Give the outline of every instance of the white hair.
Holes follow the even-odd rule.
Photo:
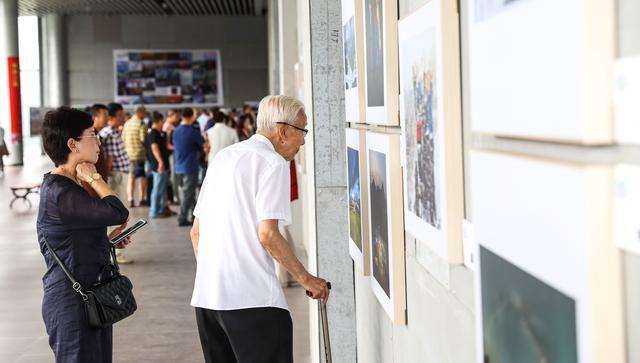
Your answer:
[[[273,130],[277,122],[284,122],[292,124],[300,114],[304,112],[304,105],[298,100],[292,97],[283,95],[268,95],[261,100],[259,105],[257,117],[257,131],[269,131]]]

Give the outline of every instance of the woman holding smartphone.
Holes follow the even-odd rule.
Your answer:
[[[73,290],[71,283],[46,246],[45,239],[84,288],[88,288],[96,282],[101,271],[110,261],[110,238],[119,234],[126,226],[129,214],[127,209],[97,172],[95,166],[99,153],[99,139],[94,130],[91,116],[79,110],[61,107],[46,114],[42,134],[44,149],[55,165],[55,169],[44,175],[40,193],[41,197],[37,222],[37,231],[40,248],[46,262],[47,270],[43,278],[44,295],[42,313],[51,346],[57,362],[112,362],[112,327],[98,329],[89,327],[81,296]],[[108,236],[107,226],[121,225]],[[99,198],[93,198],[82,185],[96,193]],[[124,248],[130,241],[126,239],[115,247]]]

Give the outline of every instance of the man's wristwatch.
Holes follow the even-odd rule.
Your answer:
[[[98,180],[102,178],[100,174],[98,173],[94,173],[90,176],[91,180],[89,182],[90,186],[94,181]]]

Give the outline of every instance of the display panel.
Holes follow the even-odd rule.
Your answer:
[[[114,53],[115,81],[115,101],[125,104],[146,104],[151,106],[174,105],[181,105],[222,106],[223,102],[222,68],[220,51],[215,49],[205,50],[137,50],[115,49]]]

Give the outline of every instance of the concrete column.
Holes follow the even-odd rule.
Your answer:
[[[278,0],[268,0],[267,26],[268,34],[268,41],[269,57],[268,61],[269,79],[269,94],[280,94],[280,67],[279,60],[280,62],[279,23],[278,19],[279,13],[279,4]]]
[[[18,15],[17,0],[0,0],[0,124],[5,130],[5,141],[11,155],[5,159],[7,165],[22,165],[23,161],[22,126],[20,91],[20,76],[18,46]]]
[[[43,105],[49,107],[57,107],[63,105],[68,105],[69,101],[68,94],[68,81],[66,51],[67,47],[64,19],[64,15],[54,14],[48,14],[41,18],[41,47],[42,61],[41,68]]]
[[[278,0],[278,26],[279,30],[278,34],[279,42],[279,79],[280,83],[279,87],[281,95],[296,96],[295,73],[294,67],[297,60],[298,49],[296,29],[297,25],[297,2],[285,0]]]
[[[317,270],[318,275],[332,282],[333,288],[330,301],[327,306],[334,362],[356,362],[356,335],[353,263],[348,252],[347,184],[345,153],[345,126],[341,24],[341,0],[311,0],[310,4],[312,85],[312,130],[314,154],[315,184],[315,201],[317,256]],[[319,361],[324,361],[324,350],[319,348]]]

